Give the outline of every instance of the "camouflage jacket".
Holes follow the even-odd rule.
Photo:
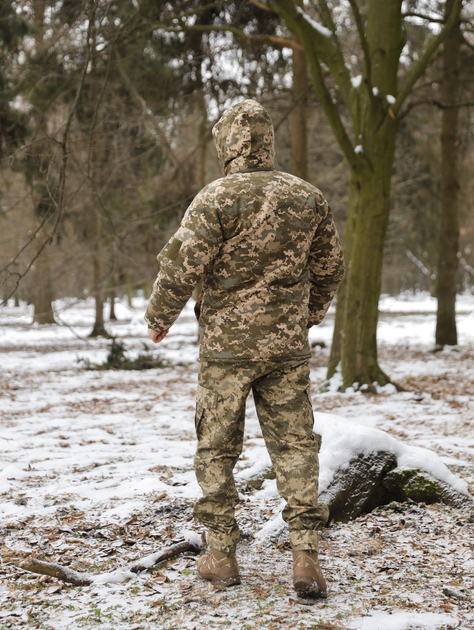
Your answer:
[[[176,320],[198,282],[203,281],[204,296],[200,320],[202,358],[222,360],[263,360],[310,356],[307,328],[322,321],[344,275],[343,257],[337,232],[328,204],[319,190],[301,179],[273,169],[273,128],[269,115],[256,101],[246,100],[227,111],[212,130],[225,176],[208,185],[197,195],[185,214],[180,227],[158,256],[160,269],[145,317],[149,327],[157,331],[168,329]]]

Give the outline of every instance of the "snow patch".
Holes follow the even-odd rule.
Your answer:
[[[194,545],[199,548],[203,548],[203,542],[201,536],[201,535],[194,531],[190,530],[183,530],[182,533],[184,540]]]
[[[17,464],[12,464],[5,467],[0,473],[0,494],[9,491],[13,485],[9,481],[14,481],[22,479],[30,475]]]
[[[436,630],[449,624],[456,628],[459,620],[455,617],[440,613],[399,612],[390,614],[382,613],[377,613],[361,619],[356,619],[350,622],[349,627],[353,630],[411,630],[415,628],[421,630]]]
[[[281,511],[278,515],[272,518],[259,530],[255,536],[254,543],[257,546],[265,544],[268,540],[277,536],[283,532],[289,526],[284,522]],[[282,510],[286,502],[282,502],[281,508]]]
[[[329,393],[337,393],[343,385],[343,380],[341,370],[341,362],[336,367],[335,371],[332,377],[327,382],[328,386],[327,391]]]
[[[258,500],[262,499],[266,499],[278,497],[279,495],[277,487],[276,479],[266,479],[262,484],[261,488],[255,495]]]
[[[257,477],[266,470],[271,467],[271,461],[268,453],[264,453],[266,454],[263,456],[251,466],[237,473],[235,476],[238,479],[244,480]]]
[[[119,570],[112,572],[100,574],[93,577],[93,585],[110,584],[120,584],[131,579],[136,579],[138,575],[126,569],[122,570]]]
[[[389,383],[384,386],[379,386],[376,382],[375,384],[376,390],[378,394],[396,394],[397,390],[395,386],[391,383]]]

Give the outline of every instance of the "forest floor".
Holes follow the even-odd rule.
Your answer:
[[[195,573],[196,557],[189,555],[171,560],[123,584],[77,587],[20,570],[17,563],[30,555],[94,574],[115,569],[180,540],[183,530],[202,530],[192,521],[192,503],[201,493],[193,474],[194,410],[198,364],[197,328],[188,306],[164,342],[157,348],[168,367],[143,371],[89,370],[85,361],[103,363],[110,341],[87,338],[93,315],[91,302],[56,302],[58,325],[31,326],[31,308],[9,306],[0,310],[0,629],[24,627],[73,630],[78,628],[123,629],[279,628],[334,630],[474,629],[474,514],[440,505],[391,504],[346,524],[333,524],[321,532],[321,563],[329,585],[329,597],[311,604],[298,600],[291,587],[291,557],[286,534],[275,539],[256,536],[282,506],[272,481],[258,489],[239,482],[241,501],[238,510],[242,539],[238,552],[243,584],[226,590],[199,580]],[[459,348],[433,354],[434,300],[424,295],[382,299],[379,332],[381,365],[407,392],[384,387],[378,395],[318,391],[325,377],[333,315],[309,334],[313,343],[312,388],[314,411],[335,414],[359,424],[384,430],[406,443],[434,450],[454,473],[474,487],[474,297],[462,297],[458,304]],[[107,326],[124,344],[135,358],[146,340],[143,300],[136,299],[132,308],[118,304],[118,321]],[[237,478],[264,457],[265,449],[252,400],[248,403],[244,452],[237,466]]]

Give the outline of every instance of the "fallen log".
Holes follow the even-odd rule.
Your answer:
[[[200,552],[206,542],[193,532],[186,532],[184,541],[179,542],[164,550],[157,551],[113,572],[104,573],[92,575],[75,571],[65,566],[40,560],[34,557],[29,557],[18,564],[19,568],[30,572],[49,576],[77,586],[89,586],[93,584],[116,583],[121,583],[129,579],[133,579],[138,574],[157,565],[162,562],[175,557],[183,553],[190,552],[196,554]]]

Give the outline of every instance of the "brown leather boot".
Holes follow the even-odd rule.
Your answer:
[[[197,566],[197,572],[202,579],[210,580],[224,586],[231,586],[240,584],[239,568],[234,554],[227,556],[222,552],[215,549],[211,548],[211,552],[199,558]]]
[[[327,598],[327,586],[320,567],[317,552],[311,552],[307,550],[301,551],[293,551],[293,582],[295,590],[299,597],[322,598]]]

